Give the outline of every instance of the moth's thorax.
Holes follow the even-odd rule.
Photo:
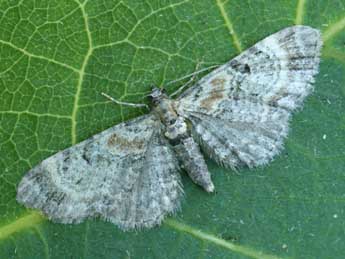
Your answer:
[[[159,100],[159,102],[155,103],[154,110],[155,112],[159,117],[163,124],[168,125],[173,125],[176,120],[178,116],[175,109],[174,110],[173,100],[172,100],[167,97]]]
[[[165,126],[165,131],[166,129],[165,135],[169,140],[177,141],[187,135],[187,125],[182,117],[176,112],[175,105],[175,101],[171,99],[161,90],[156,90],[154,89],[151,96],[152,98],[153,110],[154,112]],[[160,91],[156,93],[155,91]]]
[[[187,135],[187,126],[183,118],[184,117],[179,116],[176,111],[174,105],[174,101],[167,97],[168,98],[162,98],[161,100],[154,109],[154,110],[164,125],[166,130],[165,135],[168,139],[175,141],[177,141]]]

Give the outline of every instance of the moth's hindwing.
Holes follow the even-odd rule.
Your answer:
[[[266,38],[203,78],[195,85],[182,94],[177,101],[178,111],[192,122],[194,135],[208,155],[222,165],[233,168],[243,164],[251,167],[268,163],[281,149],[288,132],[288,124],[291,112],[302,105],[303,100],[312,90],[315,75],[318,71],[320,51],[322,44],[320,33],[318,30],[305,26],[294,26],[282,30]]]
[[[77,223],[88,217],[99,216],[116,224],[123,229],[128,229],[153,226],[160,223],[166,214],[174,212],[178,208],[182,191],[177,161],[173,152],[160,132],[160,122],[152,115],[146,115],[125,123],[122,123],[52,156],[45,160],[24,176],[18,187],[17,200],[28,207],[40,209],[51,219],[57,222],[68,223]]]

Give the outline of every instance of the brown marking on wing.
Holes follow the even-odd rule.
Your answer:
[[[143,148],[144,146],[144,141],[135,139],[131,141],[128,141],[127,139],[117,135],[116,133],[113,133],[109,138],[107,142],[107,144],[109,147],[113,147],[118,146],[118,148],[123,149],[135,149],[139,150]]]
[[[210,81],[210,84],[215,88],[220,88],[224,89],[225,79],[223,78],[214,78],[214,79]]]
[[[211,108],[214,104],[216,102],[219,100],[224,98],[224,93],[225,81],[227,81],[223,78],[216,78],[211,81],[210,82],[210,83],[213,87],[209,95],[209,96],[202,100],[200,104],[201,106],[202,107],[208,110],[212,109]]]

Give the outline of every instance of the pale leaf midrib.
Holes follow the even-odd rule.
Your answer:
[[[88,43],[88,50],[82,64],[81,68],[79,72],[79,77],[75,96],[73,106],[71,118],[72,125],[71,130],[71,134],[72,144],[76,144],[77,140],[77,117],[79,105],[79,101],[82,89],[82,86],[85,74],[86,67],[88,63],[89,59],[92,54],[93,50],[93,46],[91,34],[89,27],[87,15],[85,8],[87,1],[85,1],[84,4],[79,4],[81,3],[77,2],[80,6],[80,8],[82,12]]]
[[[15,233],[19,232],[23,230],[37,225],[46,220],[45,219],[40,213],[34,212],[32,212],[28,214],[18,218],[11,223],[8,224],[0,227],[0,240],[4,239],[10,236]]]
[[[166,219],[165,224],[181,232],[187,233],[197,238],[211,243],[224,248],[233,252],[237,253],[256,259],[281,259],[281,257],[264,253],[251,248],[233,243],[223,239],[211,234],[207,233],[184,224],[172,219]]]
[[[226,26],[231,36],[235,47],[239,53],[243,51],[243,49],[240,42],[236,32],[235,31],[233,27],[233,25],[229,16],[226,12],[224,6],[224,2],[223,4],[222,0],[216,0],[217,7],[218,7],[224,20]]]
[[[299,0],[297,5],[296,14],[295,23],[296,25],[300,25],[303,24],[303,19],[304,13],[306,2],[306,0]]]

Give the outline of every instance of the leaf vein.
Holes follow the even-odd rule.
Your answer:
[[[63,63],[58,61],[44,56],[38,55],[31,53],[26,50],[19,47],[10,42],[5,41],[0,39],[0,43],[1,43],[10,47],[11,47],[16,50],[21,52],[29,57],[37,58],[40,59],[45,60],[52,63],[62,66],[71,70],[75,72],[79,72],[80,71],[76,68],[67,64]]]
[[[249,247],[244,246],[233,243],[223,239],[211,234],[206,233],[200,230],[194,228],[188,225],[186,225],[171,219],[166,219],[165,224],[179,231],[187,233],[203,241],[207,241],[224,248],[232,251],[252,258],[259,259],[277,259],[282,258],[274,255],[266,254],[260,251],[258,251]]]
[[[88,63],[89,59],[93,52],[93,47],[91,33],[89,27],[87,14],[85,10],[85,6],[87,2],[86,0],[82,6],[78,1],[83,16],[88,42],[88,50],[82,64],[82,66],[79,72],[79,76],[76,93],[75,94],[74,102],[71,116],[72,118],[71,122],[72,120],[71,134],[72,144],[76,144],[77,138],[77,116],[79,105],[79,101],[81,93],[86,67]]]
[[[303,16],[304,16],[306,0],[299,0],[297,6],[296,13],[295,24],[298,25],[302,24],[303,22]]]
[[[49,250],[49,246],[46,239],[45,238],[42,233],[38,226],[35,226],[34,228],[38,236],[41,240],[44,246],[44,250],[46,258],[47,259],[51,258],[50,257]]]
[[[219,9],[224,20],[226,26],[232,38],[234,46],[239,51],[237,52],[242,52],[243,49],[242,48],[241,43],[233,27],[233,25],[228,14],[226,12],[224,6],[224,2],[221,1],[223,0],[216,0],[217,5]]]
[[[334,23],[328,27],[328,29],[323,32],[323,38],[324,42],[326,42],[333,38],[334,36],[343,30],[344,30],[345,26],[345,17],[343,17],[343,18]]]
[[[19,232],[24,229],[31,227],[44,221],[45,221],[45,218],[40,214],[36,212],[31,212],[29,214],[16,219],[16,220],[9,224],[0,227],[0,240],[8,237],[17,232]]]

